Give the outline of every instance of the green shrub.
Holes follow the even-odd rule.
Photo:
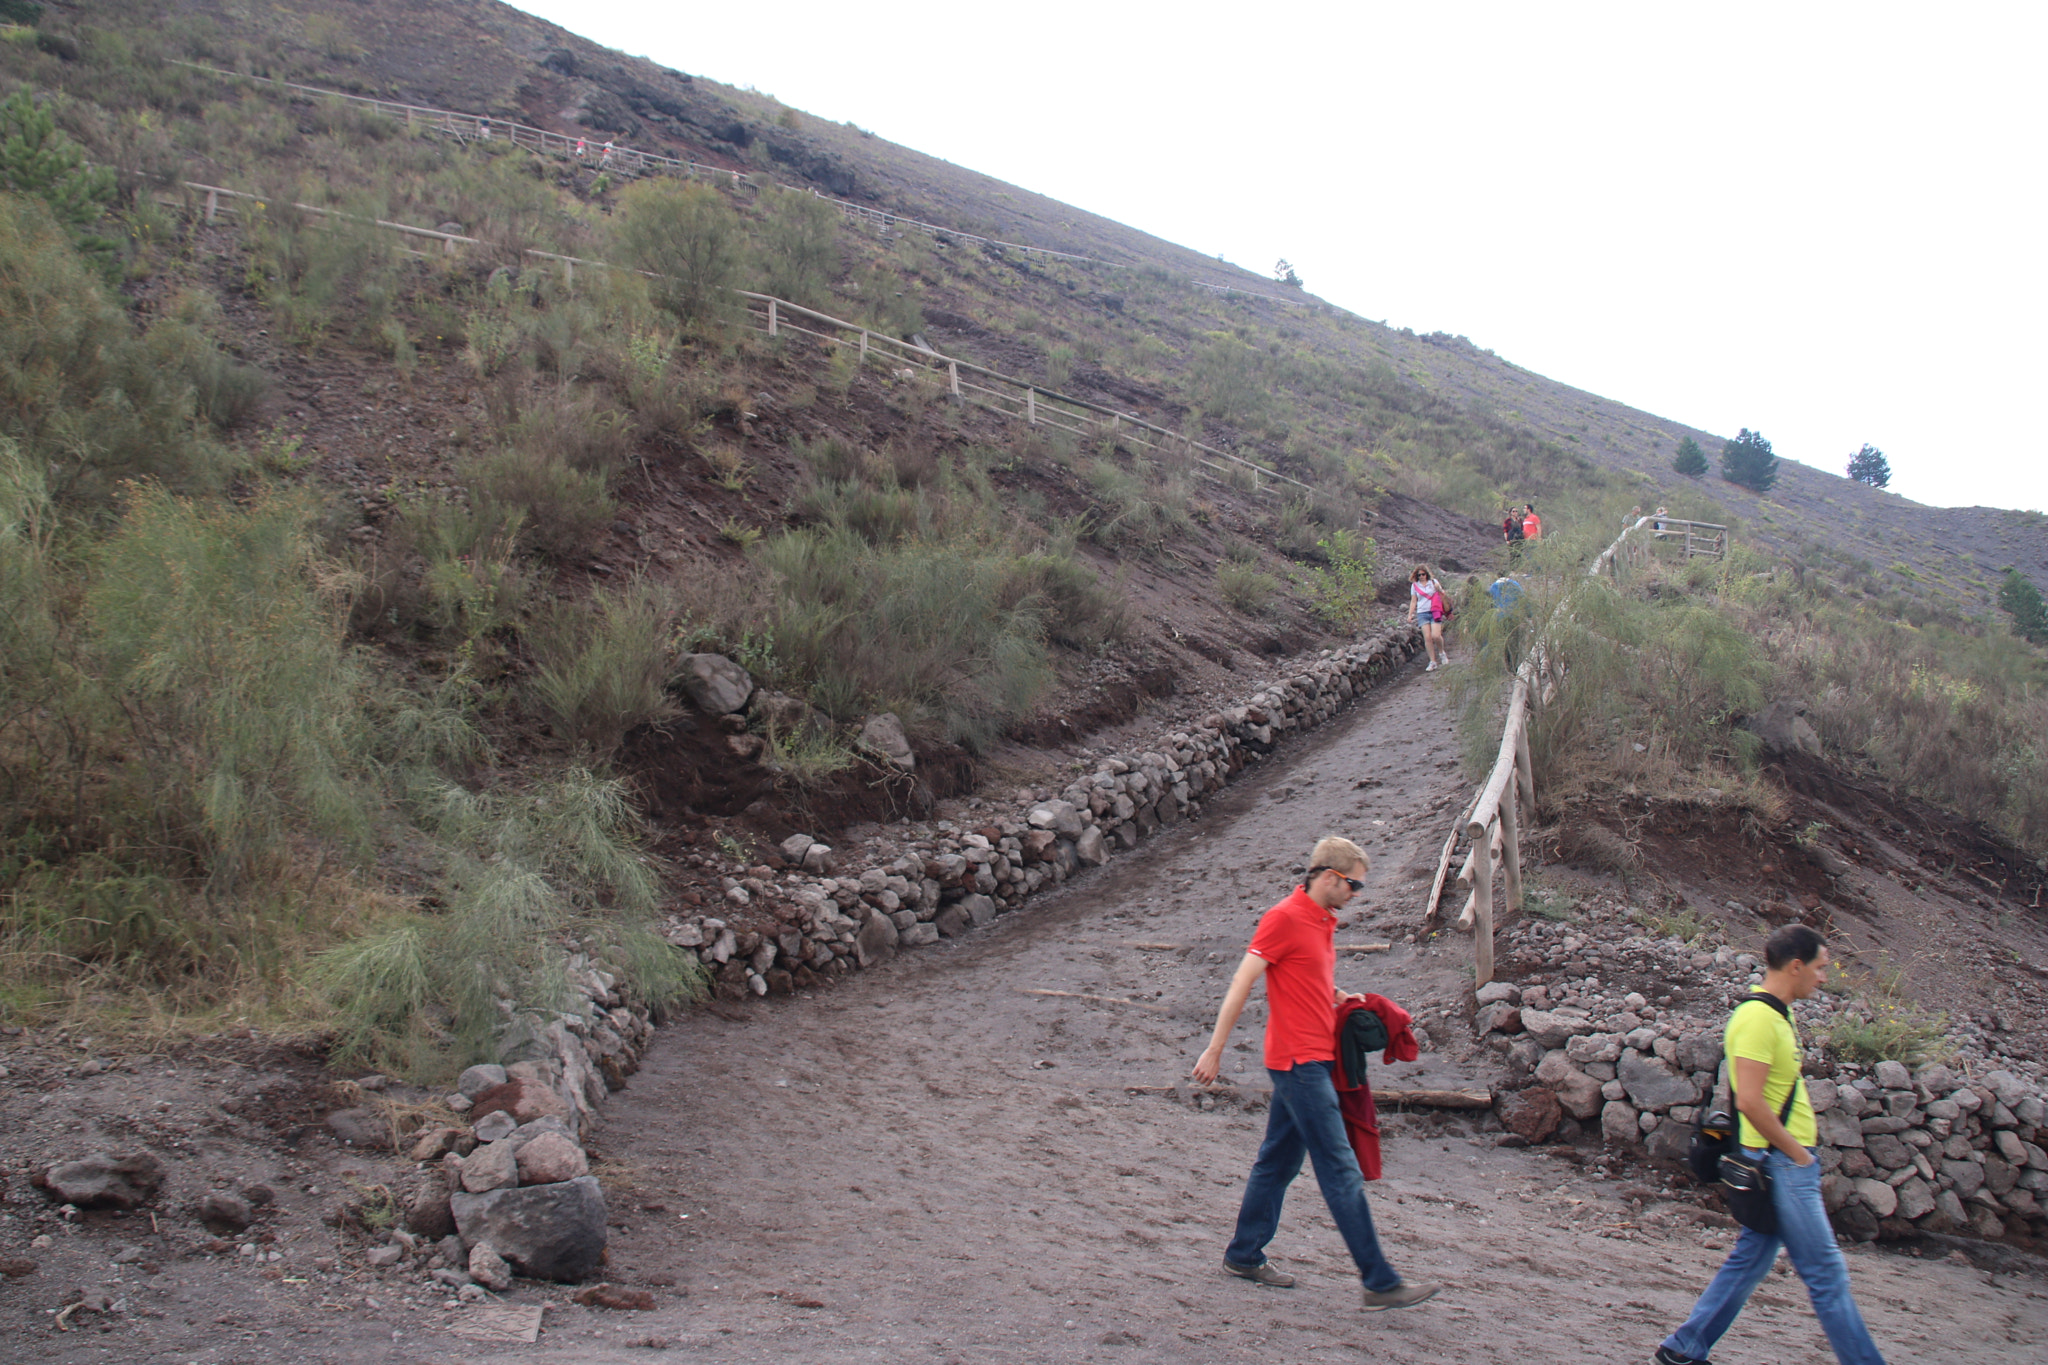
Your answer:
[[[193,386],[183,373],[185,361],[201,354],[196,345],[168,369],[136,334],[39,202],[0,193],[0,434],[19,438],[23,456],[47,468],[50,491],[62,501],[104,501],[124,479],[157,478],[182,491],[218,488],[235,466],[233,455],[196,428]]]
[[[558,779],[524,793],[477,793],[441,780],[422,780],[410,802],[422,829],[438,842],[448,865],[441,914],[406,913],[315,960],[312,979],[336,1012],[338,1057],[419,1077],[444,1078],[468,1062],[497,1058],[544,1028],[567,990],[565,936],[574,931],[638,996],[662,1007],[702,995],[702,974],[693,959],[654,940],[647,930],[656,887],[630,842],[633,823],[624,785],[573,767]]]
[[[1224,602],[1232,609],[1247,615],[1259,615],[1266,610],[1280,586],[1274,577],[1250,565],[1227,562],[1219,566],[1217,576],[1219,592]]]
[[[1307,573],[1305,581],[1312,610],[1329,630],[1339,633],[1357,631],[1376,599],[1378,552],[1375,540],[1339,529],[1317,543],[1324,565]]]
[[[586,603],[556,603],[536,615],[524,633],[536,667],[528,689],[534,702],[553,719],[557,733],[582,744],[602,759],[616,750],[630,729],[670,717],[674,710],[666,689],[672,668],[674,614],[663,593],[647,580],[637,580],[617,590],[599,588]]]
[[[830,202],[802,190],[773,188],[763,192],[759,205],[764,219],[761,230],[760,253],[765,292],[813,308],[824,308],[830,300],[829,286],[841,267],[838,242],[840,211]]]
[[[112,168],[87,166],[85,151],[57,129],[49,106],[36,104],[29,90],[24,87],[0,103],[0,190],[32,196],[42,201],[84,254],[94,259],[103,273],[111,268],[117,243],[95,230],[115,196],[116,180]]]
[[[603,474],[581,472],[555,451],[528,446],[514,446],[470,463],[459,472],[476,501],[488,508],[501,509],[500,520],[519,513],[521,542],[558,562],[592,551],[601,532],[613,519],[617,510]]]
[[[621,193],[613,238],[616,259],[658,276],[649,284],[653,301],[693,333],[720,332],[735,315],[735,297],[729,292],[739,279],[745,245],[738,218],[721,192],[707,185],[656,177],[634,183]]]
[[[1843,1015],[1830,1027],[1823,1047],[1836,1061],[1864,1065],[1894,1059],[1916,1067],[1947,1050],[1947,1018],[1939,1014],[1928,1015],[1915,1007],[1886,1004],[1871,1010]]]

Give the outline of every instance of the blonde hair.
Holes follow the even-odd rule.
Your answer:
[[[1361,871],[1369,870],[1369,860],[1365,852],[1353,842],[1344,838],[1332,836],[1321,839],[1314,847],[1310,861],[1311,867],[1326,868],[1341,872],[1354,869]]]

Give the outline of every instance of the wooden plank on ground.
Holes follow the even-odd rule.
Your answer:
[[[1457,1109],[1491,1109],[1494,1103],[1491,1091],[1467,1091],[1428,1089],[1405,1089],[1373,1087],[1373,1095],[1376,1105],[1405,1105]]]
[[[1020,993],[1035,996],[1082,1000],[1099,1003],[1128,1006],[1161,1012],[1165,1012],[1169,1007],[1155,1003],[1126,998],[1048,989],[1020,988]]]

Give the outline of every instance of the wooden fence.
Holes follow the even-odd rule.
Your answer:
[[[539,153],[577,161],[628,179],[654,173],[723,181],[737,186],[756,187],[760,178],[749,173],[612,144],[592,144],[590,140],[481,115],[370,97],[175,60],[171,63],[228,79],[245,80],[314,97],[333,99],[379,112],[413,126],[468,141],[504,141]],[[914,231],[941,241],[961,241],[1073,263],[1123,269],[1130,267],[1079,254],[989,238],[809,191],[837,207],[845,218],[887,231]],[[1237,295],[1298,307],[1317,307],[1311,300],[1196,280],[1195,287],[1224,295]]]
[[[795,334],[856,351],[862,364],[876,358],[892,366],[914,367],[942,380],[950,397],[981,406],[1030,425],[1050,428],[1084,440],[1106,439],[1148,450],[1168,459],[1190,461],[1212,478],[1260,492],[1293,490],[1312,496],[1316,490],[1310,485],[1235,454],[1207,446],[1140,417],[1034,385],[843,320],[766,295],[743,291],[750,326],[772,337]]]
[[[1085,440],[1108,439],[1197,465],[1210,477],[1260,493],[1293,490],[1312,497],[1316,490],[1310,485],[1258,463],[1187,438],[1140,417],[1049,390],[775,297],[750,291],[735,291],[743,298],[748,324],[769,336],[804,335],[831,345],[853,348],[863,363],[874,357],[892,366],[914,366],[932,375],[942,375],[950,395],[1036,426],[1045,426]],[[373,227],[439,243],[443,253],[453,254],[461,246],[488,246],[484,239],[293,202],[293,210]],[[196,182],[180,182],[186,191],[203,197],[204,220],[212,223],[224,212],[233,212],[235,201],[266,202],[261,195]],[[520,254],[558,265],[572,284],[576,268],[616,269],[606,262],[526,247]]]
[[[1517,670],[1504,719],[1496,761],[1471,805],[1446,839],[1424,914],[1425,929],[1435,925],[1452,857],[1461,838],[1470,843],[1455,883],[1469,892],[1457,924],[1475,933],[1475,987],[1492,981],[1494,969],[1493,887],[1496,867],[1501,871],[1507,909],[1519,910],[1523,900],[1520,836],[1525,813],[1534,809],[1536,790],[1528,733],[1532,715],[1554,699],[1565,669],[1548,644],[1549,624],[1570,607],[1569,592],[1551,614]],[[1688,559],[1699,553],[1722,558],[1728,547],[1727,527],[1651,515],[1632,522],[1592,563],[1587,577],[1615,577],[1646,564],[1659,543],[1683,543]]]

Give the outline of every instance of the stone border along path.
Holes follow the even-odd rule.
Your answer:
[[[1291,674],[1168,739],[1165,751],[1110,757],[1055,796],[1027,800],[967,831],[940,820],[936,834],[882,865],[838,870],[830,847],[802,834],[784,842],[785,873],[755,867],[744,879],[727,878],[725,894],[733,906],[769,908],[785,927],[776,936],[737,933],[718,917],[672,918],[666,938],[696,956],[728,990],[780,993],[890,959],[900,951],[962,935],[1159,831],[1200,814],[1204,800],[1273,750],[1281,735],[1322,725],[1414,654],[1421,640],[1414,626],[1384,627],[1348,649],[1322,651]],[[569,985],[582,1002],[549,1018],[531,1013],[514,1018],[500,1038],[500,1061],[466,1069],[447,1104],[473,1120],[470,1128],[438,1127],[414,1135],[410,1158],[433,1165],[387,1246],[372,1250],[372,1266],[389,1266],[426,1247],[469,1271],[435,1270],[451,1288],[509,1286],[511,1273],[574,1282],[597,1268],[605,1245],[608,1210],[580,1143],[584,1121],[635,1069],[655,1033],[646,1007],[620,995],[615,977],[579,951],[568,962]],[[691,655],[682,660],[679,683],[700,708],[727,715],[774,701],[740,666],[719,656]],[[914,761],[893,716],[872,717],[862,739],[905,769]]]
[[[1508,931],[1509,950],[1538,958],[1562,979],[1547,986],[1493,982],[1477,990],[1475,1032],[1531,1085],[1501,1098],[1503,1123],[1530,1143],[1548,1141],[1566,1119],[1598,1128],[1607,1147],[1666,1161],[1683,1160],[1699,1105],[1730,1109],[1719,1075],[1726,1012],[1762,974],[1756,954],[1642,934],[1624,903],[1594,900],[1585,919],[1561,924],[1529,916]],[[1824,1201],[1842,1235],[1861,1241],[1937,1232],[1996,1240],[2011,1234],[2048,1239],[2048,1110],[2042,1082],[1965,1049],[1959,1071],[1938,1063],[1913,1070],[1897,1061],[1830,1067],[1816,1044],[1829,1018],[1847,1007],[1825,991],[1795,1008],[1809,1052],[1807,1085],[1819,1125]],[[1644,992],[1668,1002],[1676,989],[1695,1003],[1688,1009],[1659,1008]]]
[[[990,811],[971,828],[940,820],[935,838],[910,842],[903,853],[878,866],[838,869],[833,849],[804,834],[793,835],[780,849],[789,869],[780,883],[766,866],[725,881],[724,894],[733,907],[769,907],[785,926],[777,935],[739,934],[717,915],[673,920],[666,936],[673,945],[695,950],[717,979],[762,995],[886,960],[899,950],[957,936],[1021,905],[1028,897],[1136,846],[1148,834],[1200,813],[1203,800],[1272,749],[1280,735],[1320,725],[1414,652],[1421,638],[1412,626],[1387,627],[1346,650],[1325,650],[1291,676],[1257,689],[1243,704],[1212,713],[1194,728],[1169,735],[1163,751],[1111,756],[1054,796],[1044,792],[1005,811]],[[699,707],[737,712],[759,696],[743,669],[717,655],[686,659],[686,675],[718,673],[721,686],[689,689]],[[893,716],[872,717],[864,737],[906,769],[912,761]]]

